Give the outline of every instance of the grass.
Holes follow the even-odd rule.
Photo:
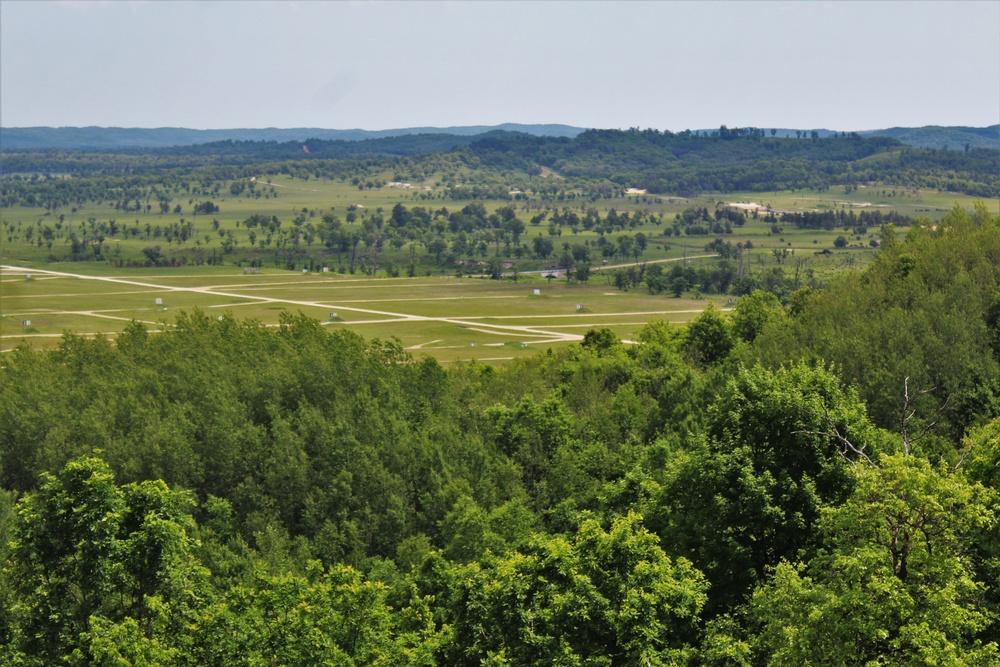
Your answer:
[[[41,348],[57,345],[62,332],[115,335],[133,318],[146,323],[153,330],[168,329],[178,311],[199,308],[211,315],[253,319],[269,325],[277,325],[282,311],[300,312],[333,327],[343,327],[367,337],[396,338],[415,355],[430,354],[443,361],[512,358],[577,340],[590,328],[607,326],[626,339],[653,317],[681,323],[702,310],[708,301],[652,296],[644,292],[618,292],[596,277],[590,284],[546,283],[539,278],[493,281],[478,278],[428,277],[396,279],[355,278],[336,275],[270,272],[248,277],[231,266],[228,279],[212,267],[199,277],[199,267],[186,267],[182,275],[163,277],[112,274],[109,280],[96,280],[83,275],[47,275],[37,268],[35,277],[25,281],[22,267],[0,273],[3,291],[0,336],[5,351],[24,341]],[[50,269],[71,274],[72,265]],[[30,319],[33,332],[26,331],[21,321]],[[129,280],[127,286],[111,280]],[[725,298],[715,300],[725,308]]]
[[[382,209],[386,217],[395,204],[420,205],[435,210],[444,207],[454,211],[466,203],[444,199],[441,187],[428,191],[393,188],[360,191],[344,182],[325,180],[302,181],[285,176],[272,178],[272,188],[261,182],[257,189],[267,191],[266,198],[234,197],[225,191],[213,199],[222,209],[215,214],[192,216],[193,204],[211,197],[172,193],[183,209],[180,214],[118,212],[110,205],[86,205],[74,213],[61,209],[52,215],[35,208],[10,208],[3,212],[5,242],[0,257],[6,261],[41,262],[68,255],[68,230],[79,232],[88,219],[114,220],[122,227],[139,230],[138,237],[108,239],[103,249],[110,259],[140,259],[144,247],[159,245],[168,256],[180,247],[155,236],[156,228],[178,223],[182,219],[194,222],[194,235],[182,246],[191,261],[223,253],[220,233],[232,234],[237,246],[234,253],[224,257],[227,263],[248,256],[250,231],[238,224],[253,214],[279,217],[285,230],[292,226],[292,219],[306,209],[306,224],[318,225],[324,213],[332,213],[344,219],[350,206],[362,206],[367,212]],[[620,212],[641,210],[661,214],[669,224],[675,214],[691,206],[712,209],[720,203],[753,201],[783,210],[891,210],[915,217],[938,219],[956,204],[970,206],[972,199],[961,195],[894,188],[862,188],[846,194],[841,186],[825,192],[810,191],[730,194],[685,198],[648,195],[617,198],[612,200],[556,202],[552,205],[577,209],[595,208],[603,215],[613,207]],[[701,251],[709,237],[662,237],[667,224],[630,230],[626,233],[644,232],[651,239],[644,260],[674,258]],[[765,224],[752,222],[743,229],[734,231],[733,241],[752,239],[768,248],[773,245]],[[26,228],[39,224],[59,229],[51,247],[25,241]],[[554,240],[557,256],[563,243],[579,244],[597,239],[597,234],[583,231],[575,235],[566,230]],[[319,239],[300,246],[301,255],[315,257],[335,269],[337,261],[333,257],[320,258],[324,249]],[[787,229],[791,242],[806,247],[814,240],[829,247],[837,234],[794,235]],[[408,242],[402,249],[384,251],[380,260],[406,266],[413,252]],[[77,273],[104,272],[108,265],[98,262],[88,266],[84,263],[75,264]],[[521,260],[517,263],[522,270],[545,268],[554,262]],[[547,234],[547,225],[529,226],[522,239]],[[273,246],[253,250],[270,264],[275,252]],[[440,274],[442,267],[422,263],[419,270]],[[522,211],[523,203],[517,203],[522,218],[528,220],[535,211]],[[488,202],[485,207],[491,211],[508,202]],[[1000,200],[989,200],[991,210],[1000,212]],[[254,231],[258,241],[267,237],[258,229]],[[143,269],[121,269],[142,275]],[[227,273],[226,267],[217,267],[221,275]],[[213,220],[218,220],[218,231],[214,230]]]
[[[302,312],[331,326],[348,328],[367,337],[396,337],[416,354],[431,354],[444,361],[520,356],[548,346],[565,345],[595,326],[608,326],[625,339],[655,316],[678,324],[694,317],[708,301],[614,290],[593,245],[595,271],[589,284],[547,283],[537,275],[522,274],[518,282],[453,277],[456,267],[426,260],[422,246],[408,243],[398,250],[385,249],[379,264],[407,265],[413,256],[419,258],[418,278],[390,278],[337,272],[337,258],[326,253],[318,239],[299,254],[331,268],[328,273],[291,271],[275,267],[273,247],[249,252],[249,232],[240,223],[252,214],[277,215],[286,229],[305,208],[308,224],[317,224],[327,211],[345,219],[349,205],[382,210],[387,218],[395,203],[456,210],[467,203],[446,200],[436,183],[431,190],[388,188],[361,191],[341,181],[273,177],[271,186],[259,182],[262,198],[216,196],[219,213],[195,217],[195,234],[182,248],[191,263],[182,267],[116,268],[107,262],[56,262],[68,252],[67,240],[57,238],[51,247],[25,242],[26,228],[61,224],[61,235],[93,218],[141,230],[137,238],[107,240],[104,254],[111,259],[140,258],[144,247],[160,244],[168,256],[179,248],[145,234],[145,230],[191,218],[192,204],[209,198],[174,193],[182,213],[121,213],[108,206],[86,206],[73,213],[46,214],[38,209],[15,208],[3,210],[4,237],[0,250],[0,263],[18,266],[0,276],[0,349],[9,350],[21,341],[40,346],[56,345],[63,331],[115,335],[131,318],[149,323],[151,328],[169,328],[177,311],[196,308],[276,325],[282,311]],[[641,231],[650,239],[642,261],[678,260],[705,254],[705,244],[716,236],[665,236],[676,214],[687,208],[753,201],[781,210],[895,210],[907,215],[935,220],[957,204],[971,208],[972,197],[898,188],[861,188],[850,193],[837,186],[827,191],[740,193],[686,198],[646,195],[609,200],[556,202],[562,208],[652,212],[663,216],[664,223],[624,231],[628,235]],[[790,250],[782,265],[786,272],[806,271],[820,283],[869,262],[876,252],[867,245],[878,230],[859,236],[844,230],[808,230],[786,227],[775,235],[764,221],[752,219],[725,239],[734,243],[751,241],[754,249],[745,257],[753,271],[778,265],[775,249]],[[558,257],[564,245],[598,241],[596,232],[564,230],[552,240]],[[514,260],[520,272],[555,266],[555,258]],[[222,233],[234,235],[236,252],[222,256],[222,240],[212,224],[216,218]],[[245,274],[240,265],[252,256],[265,261],[258,274]],[[548,235],[548,225],[528,226],[521,240],[529,245],[536,234]],[[226,262],[221,266],[195,265],[194,260],[214,253]],[[855,248],[833,250],[833,240],[842,234]],[[518,214],[526,221],[535,213],[517,201]],[[991,211],[1000,212],[1000,199],[985,202]],[[487,202],[490,212],[508,202]],[[73,276],[48,275],[45,270],[69,273]],[[722,307],[728,297],[712,297]],[[695,264],[713,259],[687,259]]]

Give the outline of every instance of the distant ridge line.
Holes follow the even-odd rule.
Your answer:
[[[440,127],[416,127],[381,130],[304,128],[242,128],[202,130],[171,127],[150,128],[88,127],[26,127],[0,128],[0,151],[77,150],[156,149],[198,145],[229,141],[243,141],[304,142],[309,139],[356,142],[416,135],[449,135],[459,137],[471,137],[497,131],[516,132],[541,137],[557,137],[574,138],[586,129],[560,124],[528,124],[506,123],[492,126],[480,125]],[[981,128],[962,126],[926,126],[914,128],[897,127],[856,132],[863,137],[884,136],[914,147],[956,150],[979,148],[1000,149],[1000,124]],[[810,138],[814,133],[821,139],[841,133],[830,129],[764,128],[765,136]],[[710,134],[718,128],[694,130],[698,133]]]
[[[34,127],[0,128],[0,150],[68,149],[162,148],[203,144],[224,141],[304,141],[311,139],[349,141],[360,141],[420,134],[441,134],[461,136],[474,136],[497,130],[523,133],[535,136],[575,137],[586,129],[560,124],[527,124],[508,123],[492,126],[417,127],[382,130],[303,128],[243,128],[203,130],[168,127],[155,128],[85,127]]]

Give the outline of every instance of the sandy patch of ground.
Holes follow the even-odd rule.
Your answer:
[[[435,343],[442,342],[443,339],[437,339],[435,340],[429,341],[422,343],[406,348],[408,350],[419,350],[426,345],[431,345]]]
[[[760,204],[753,202],[741,202],[739,203],[728,203],[727,206],[734,208],[753,212],[752,211],[766,210],[769,208],[765,205]]]

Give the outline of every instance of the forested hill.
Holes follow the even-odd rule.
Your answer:
[[[975,149],[965,152],[909,148],[894,139],[842,133],[830,138],[788,139],[769,136],[763,129],[722,127],[710,134],[684,132],[677,134],[647,130],[589,130],[572,139],[527,137],[522,135],[483,138],[468,147],[487,164],[516,166],[524,158],[568,176],[607,179],[619,185],[642,188],[655,193],[695,194],[701,192],[759,191],[806,188],[822,188],[837,183],[894,182],[901,185],[955,190],[983,196],[996,196],[1000,191],[1000,150]]]
[[[917,128],[907,128],[897,127],[879,130],[860,132],[862,136],[878,136],[894,138],[907,145],[924,148],[944,148],[950,150],[969,150],[974,147],[1000,149],[1000,124],[982,128],[955,126],[928,126]]]
[[[558,124],[527,124],[507,123],[494,126],[419,127],[381,130],[302,128],[229,129],[201,130],[180,128],[50,127],[0,128],[0,147],[7,151],[20,151],[44,149],[71,150],[104,150],[109,151],[138,148],[159,148],[219,142],[302,142],[310,138],[331,141],[359,141],[419,134],[435,134],[455,136],[473,136],[496,130],[522,132],[526,134],[542,136],[576,136],[584,129]]]
[[[70,151],[3,152],[3,174],[125,174],[152,173],[172,168],[206,166],[243,166],[265,162],[316,161],[363,157],[453,155],[470,167],[499,174],[517,171],[527,178],[549,170],[563,176],[624,188],[641,188],[650,192],[685,196],[706,192],[763,191],[827,187],[839,184],[855,185],[877,182],[912,188],[931,188],[988,197],[1000,196],[1000,150],[971,147],[968,151],[911,148],[892,138],[840,133],[832,137],[781,138],[755,128],[722,128],[710,133],[681,132],[677,134],[652,130],[588,130],[575,137],[540,137],[516,132],[494,131],[478,135],[419,134],[351,142],[316,139],[282,142],[228,141],[166,148],[121,150],[116,152]]]
[[[711,307],[685,327],[650,321],[627,346],[608,329],[588,331],[582,342],[497,368],[479,363],[442,366],[432,358],[412,358],[395,342],[377,341],[289,313],[277,327],[197,312],[178,315],[174,329],[156,331],[134,321],[115,341],[66,334],[56,351],[18,347],[0,362],[0,665],[23,666],[392,665],[402,667],[686,666],[691,667],[996,666],[1000,660],[1000,223],[982,202],[971,211],[953,209],[934,228],[914,226],[904,235],[886,226],[876,261],[824,291],[800,290],[785,309],[772,294],[757,291],[740,299],[729,316]]]
[[[506,123],[493,126],[418,127],[381,130],[302,128],[272,128],[252,129],[244,128],[201,130],[182,128],[53,127],[0,128],[0,150],[20,152],[44,149],[116,151],[126,149],[162,148],[222,142],[303,142],[309,139],[351,142],[411,135],[446,135],[466,137],[497,131],[517,132],[534,136],[561,137],[572,138],[584,132],[584,128],[558,124],[530,124]],[[912,147],[963,150],[974,147],[1000,149],[1000,124],[982,128],[959,126],[927,126],[915,128],[897,127],[857,132],[862,137],[890,137]],[[827,138],[843,134],[829,129],[807,130],[777,128],[766,130],[767,136],[783,138]],[[707,135],[718,130],[697,130],[696,133]]]

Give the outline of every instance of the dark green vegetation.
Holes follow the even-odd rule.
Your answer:
[[[442,134],[417,134],[357,141],[309,139],[305,141],[230,141],[118,152],[56,151],[18,152],[7,149],[3,151],[3,173],[136,174],[181,167],[242,166],[265,161],[297,161],[317,177],[338,177],[342,170],[334,169],[323,161],[359,156],[413,155],[431,153],[454,155],[464,166],[539,175],[547,167],[569,177],[591,180],[597,193],[603,187],[639,187],[653,192],[685,196],[705,192],[764,191],[829,187],[836,184],[890,183],[913,188],[930,188],[990,197],[1000,194],[1000,161],[997,150],[969,146],[969,150],[953,151],[909,147],[891,138],[842,133],[826,138],[792,139],[769,136],[763,129],[722,127],[713,133],[599,130],[588,130],[573,138],[535,136],[514,132],[496,131],[471,137]],[[230,169],[205,173],[225,179],[251,175]],[[494,179],[497,185],[515,186],[500,174]]]
[[[880,130],[860,132],[861,136],[881,136],[894,138],[908,145],[917,147],[968,151],[975,147],[990,148],[995,149],[1000,148],[1000,125],[993,125],[988,127],[980,128],[957,126],[928,126],[917,128],[905,128],[897,127]]]
[[[685,328],[651,321],[629,347],[607,330],[589,331],[582,343],[497,368],[473,363],[451,367],[293,315],[274,328],[189,312],[172,332],[153,335],[135,323],[114,342],[67,335],[55,352],[15,349],[0,365],[0,543],[5,564],[0,585],[0,663],[16,665],[88,664],[97,665],[994,665],[998,661],[1000,557],[1000,220],[981,205],[971,212],[955,209],[939,223],[897,232],[887,225],[876,260],[823,290],[797,290],[785,308],[771,293],[753,292],[739,301],[731,318],[711,307]]]
[[[467,126],[444,128],[431,127],[373,131],[367,130],[332,130],[319,128],[194,130],[179,128],[156,128],[46,127],[0,128],[0,143],[6,150],[64,149],[88,149],[111,150],[126,148],[149,148],[190,145],[218,141],[304,141],[311,139],[355,141],[416,134],[444,134],[471,136],[497,130],[523,133],[537,136],[574,137],[585,129],[563,125],[528,125],[509,123],[495,126]],[[964,150],[968,147],[1000,148],[1000,126],[994,125],[986,128],[928,126],[917,128],[893,128],[858,132],[863,137],[878,136],[894,138],[907,145],[923,148],[940,148],[944,146],[952,150]],[[815,132],[818,138],[828,138],[842,133],[823,129],[811,131],[776,128],[768,131],[768,136],[808,138]]]

